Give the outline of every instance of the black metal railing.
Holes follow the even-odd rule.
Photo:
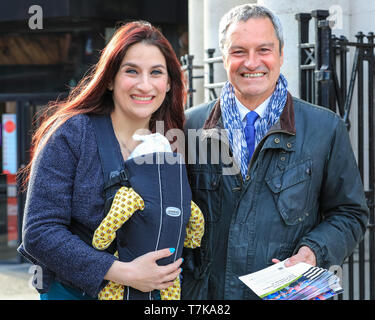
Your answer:
[[[329,12],[325,10],[316,10],[309,13],[300,13],[296,15],[299,27],[299,90],[300,98],[315,104],[326,107],[339,114],[345,122],[348,130],[357,130],[355,135],[358,148],[356,153],[358,165],[365,188],[367,203],[370,209],[370,218],[365,236],[354,253],[347,260],[343,265],[345,294],[348,299],[368,299],[375,300],[375,221],[374,204],[375,194],[374,127],[375,123],[374,112],[374,94],[375,54],[374,33],[370,32],[366,35],[359,31],[355,36],[357,42],[350,42],[343,36],[339,37],[332,35],[328,19]],[[313,17],[315,21],[315,38],[313,43],[309,42],[309,22]],[[354,50],[354,56],[351,68],[350,80],[348,86],[348,63],[351,51]],[[355,112],[353,119],[356,123],[356,128],[350,124],[350,115]],[[357,96],[356,110],[353,110],[355,88]],[[365,66],[367,62],[367,70],[365,75]],[[342,295],[338,298],[343,299]]]
[[[193,104],[194,106],[193,95],[196,91],[193,87],[194,85],[193,83],[193,79],[203,79],[205,75],[196,75],[194,71],[195,70],[199,70],[204,68],[204,66],[198,65],[193,65],[193,63],[194,55],[192,55],[186,54],[180,58],[181,63],[182,67],[182,71],[184,72],[185,76],[187,92],[187,99],[185,108],[187,109],[193,106]]]
[[[204,88],[208,93],[208,100],[218,99],[218,95],[215,89],[221,89],[225,82],[215,82],[214,75],[214,65],[218,63],[222,63],[222,57],[218,56],[214,57],[215,49],[207,49],[206,52],[207,58],[204,60],[203,65],[194,65],[193,63],[194,55],[186,55],[181,57],[180,60],[182,65],[182,69],[186,76],[186,82],[188,97],[186,104],[186,109],[194,106],[193,95],[196,91],[194,87],[193,79],[204,79]],[[206,65],[206,70],[204,75],[195,75],[194,69],[204,70]]]

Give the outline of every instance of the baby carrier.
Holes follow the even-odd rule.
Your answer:
[[[157,250],[168,248],[176,248],[174,254],[169,257],[158,260],[158,265],[167,265],[181,257],[186,231],[186,227],[189,221],[191,209],[191,192],[182,155],[169,152],[158,152],[135,157],[124,162],[114,133],[111,120],[109,115],[92,115],[91,118],[95,131],[104,178],[105,215],[107,213],[118,189],[123,186],[132,188],[143,198],[145,206],[144,210],[135,213],[116,233],[116,244],[120,261],[129,262],[146,253]],[[124,299],[152,299],[151,293],[145,293],[130,287],[125,287]]]

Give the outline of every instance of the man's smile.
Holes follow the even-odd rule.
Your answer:
[[[266,74],[263,72],[259,72],[255,73],[241,73],[241,76],[247,78],[257,78],[262,77]]]

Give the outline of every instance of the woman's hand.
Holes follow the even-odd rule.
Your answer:
[[[172,285],[177,276],[182,272],[180,266],[183,260],[182,258],[181,258],[170,264],[165,266],[160,266],[155,262],[158,260],[173,255],[174,249],[166,249],[160,250],[148,253],[141,256],[128,263],[125,262],[115,261],[104,277],[105,280],[110,280],[117,283],[132,287],[143,292],[148,292],[154,290],[154,289],[161,290],[165,289]]]

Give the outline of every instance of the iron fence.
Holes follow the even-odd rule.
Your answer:
[[[206,89],[208,100],[218,99],[218,95],[216,90],[221,88],[224,84],[224,82],[215,82],[214,77],[214,65],[218,63],[222,63],[222,57],[218,56],[214,57],[215,49],[207,49],[206,52],[207,57],[206,58],[203,65],[193,65],[194,55],[186,55],[181,57],[182,69],[185,73],[188,96],[186,105],[186,109],[194,106],[193,99],[193,95],[196,91],[194,88],[193,79],[197,79],[201,78],[204,79],[204,89]],[[196,75],[194,71],[195,69],[199,70],[206,70],[204,74]]]
[[[296,15],[299,27],[299,93],[301,98],[312,103],[326,107],[339,114],[345,122],[348,130],[356,130],[354,136],[356,140],[357,148],[356,156],[370,212],[370,218],[365,236],[353,254],[345,261],[343,268],[345,293],[338,298],[375,300],[375,246],[374,213],[375,186],[374,137],[374,94],[375,54],[374,33],[370,32],[366,35],[359,31],[355,36],[357,42],[351,42],[344,36],[338,37],[332,34],[328,19],[329,12],[325,10],[316,10],[309,13],[300,13]],[[309,42],[309,22],[314,17],[315,38],[313,43]],[[348,74],[350,55],[354,49],[354,55],[351,67],[350,79],[348,84]],[[356,88],[357,101],[356,105],[352,99]],[[352,129],[351,118],[356,122],[356,127]]]

